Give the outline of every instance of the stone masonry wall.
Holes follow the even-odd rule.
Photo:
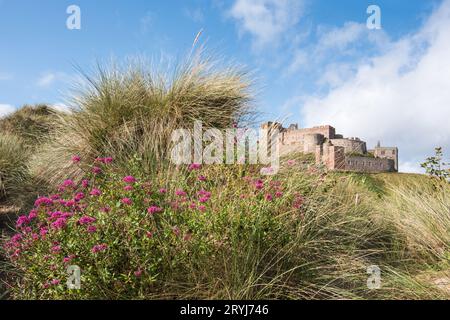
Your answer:
[[[390,159],[384,159],[376,158],[347,156],[345,159],[345,166],[344,170],[348,171],[367,172],[373,173],[384,172],[395,172],[395,164],[394,160]]]
[[[356,153],[363,154],[367,153],[367,149],[366,144],[365,142],[360,140],[348,139],[343,138],[341,139],[331,139],[332,144],[336,146],[340,146],[345,148],[345,153]]]

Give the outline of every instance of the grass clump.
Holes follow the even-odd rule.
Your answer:
[[[16,195],[20,188],[29,178],[28,173],[27,161],[29,154],[27,147],[22,139],[12,134],[6,133],[0,134],[0,202],[6,200],[8,196]]]
[[[195,120],[202,121],[204,127],[231,128],[233,123],[247,121],[252,119],[250,85],[250,81],[245,73],[233,67],[224,67],[196,54],[178,67],[167,70],[148,67],[144,62],[133,60],[126,65],[113,64],[109,67],[99,66],[93,74],[84,74],[85,81],[80,84],[73,97],[73,105],[77,106],[70,117],[61,119],[57,124],[53,137],[40,153],[36,156],[33,167],[38,176],[58,183],[68,174],[67,170],[70,166],[70,157],[75,154],[88,163],[101,155],[115,154],[117,167],[125,167],[134,156],[142,159],[143,170],[150,172],[156,171],[155,166],[167,163],[172,132],[179,128],[191,129]],[[80,171],[71,173],[81,175]]]
[[[9,115],[1,119],[0,120],[0,132],[3,134],[12,134],[22,139],[24,143],[30,147],[34,147],[45,139],[52,129],[55,120],[58,116],[59,113],[44,104],[32,106],[26,105]]]
[[[18,206],[27,206],[27,203],[37,195],[40,191],[45,190],[45,185],[30,172],[30,167],[29,162],[31,157],[46,139],[52,130],[55,121],[61,114],[46,105],[38,105],[34,106],[26,105],[9,115],[0,119],[0,203],[4,202]]]

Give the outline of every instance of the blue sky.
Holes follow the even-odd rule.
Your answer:
[[[178,59],[188,52],[197,33],[203,29],[201,40],[212,51],[253,71],[257,79],[256,86],[259,92],[256,103],[264,118],[287,118],[286,122],[299,122],[301,126],[329,123],[346,135],[367,139],[369,147],[379,139],[384,143],[399,146],[404,171],[417,171],[417,164],[438,145],[450,148],[450,131],[445,126],[450,116],[449,76],[441,75],[435,78],[435,67],[429,62],[448,53],[449,46],[439,39],[448,37],[450,3],[443,0],[258,0],[209,1],[81,0],[0,0],[0,116],[26,103],[63,104],[75,72],[73,64],[87,70],[98,60],[138,55]],[[371,3],[381,7],[382,30],[370,30],[366,28],[367,8]],[[73,4],[81,8],[81,30],[66,29],[67,7]],[[450,62],[442,60],[438,70],[448,70]],[[434,112],[436,117],[430,117],[429,112]],[[431,82],[433,87],[425,87]],[[419,98],[411,97],[417,93]]]

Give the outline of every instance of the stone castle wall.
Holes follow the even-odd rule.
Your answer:
[[[342,139],[332,139],[330,140],[332,144],[336,146],[340,146],[345,148],[345,153],[353,153],[366,154],[367,152],[366,142],[360,140],[352,139],[340,138]]]
[[[345,155],[345,148],[343,147],[330,145],[316,146],[316,163],[321,163],[330,170],[337,170],[359,172],[375,173],[384,172],[396,172],[395,161],[391,159],[386,159],[357,156],[351,156]]]
[[[373,158],[367,157],[361,157],[351,156],[345,158],[345,165],[344,170],[348,171],[363,172],[371,173],[386,172],[392,172],[396,171],[395,164],[394,160],[390,159]]]

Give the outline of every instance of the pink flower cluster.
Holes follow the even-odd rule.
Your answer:
[[[78,221],[78,223],[81,225],[88,225],[93,223],[97,220],[95,218],[87,216],[85,216],[81,217]]]
[[[163,209],[157,206],[152,206],[147,209],[147,210],[149,214],[153,215],[153,214],[161,212]]]
[[[96,246],[95,244],[91,250],[92,253],[96,253],[101,252],[106,250],[108,246],[105,244],[97,244]]]
[[[130,206],[134,203],[133,202],[130,198],[123,198],[121,201],[121,203],[125,205]]]
[[[201,203],[205,203],[209,200],[211,196],[211,192],[206,191],[202,189],[203,190],[200,190],[197,194],[199,198],[199,202]]]
[[[132,184],[136,183],[137,179],[132,176],[127,176],[123,178],[123,182],[127,183],[128,184]]]
[[[103,158],[99,157],[95,159],[95,162],[106,164],[109,164],[113,162],[113,158],[111,157],[107,157]]]
[[[98,189],[95,188],[91,190],[90,195],[93,196],[99,196],[101,195],[101,191]]]
[[[188,170],[191,171],[197,170],[201,169],[201,164],[196,163],[192,163],[194,164],[189,165]]]

